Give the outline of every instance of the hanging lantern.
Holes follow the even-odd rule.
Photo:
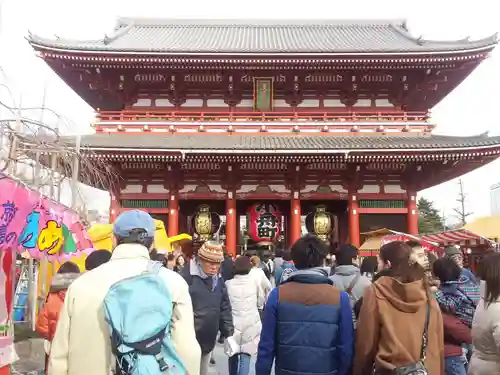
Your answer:
[[[282,223],[281,222],[281,214],[278,209],[274,204],[266,203],[259,203],[250,206],[247,211],[247,215],[248,235],[250,239],[260,244],[276,242],[281,232]]]
[[[324,241],[328,241],[331,234],[333,230],[333,225],[332,214],[326,211],[326,206],[322,205],[317,205],[315,211],[306,216],[306,227],[309,233],[313,233],[317,236]]]
[[[194,216],[192,224],[195,232],[198,237],[198,240],[203,242],[212,239],[214,234],[219,230],[220,224],[220,218],[218,214],[210,211],[210,206],[203,204],[198,207],[197,212]]]

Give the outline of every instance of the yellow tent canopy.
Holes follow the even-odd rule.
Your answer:
[[[166,233],[163,221],[155,220],[156,229],[154,242],[154,246],[159,253],[167,253],[172,252],[172,244],[179,242],[192,240],[192,236],[188,234],[180,234],[169,238]],[[112,251],[112,224],[94,224],[88,231],[87,233],[94,246],[95,249]],[[45,263],[46,271],[45,275],[46,279],[42,281],[42,272],[39,273],[38,294],[41,297],[42,284],[49,285],[52,277],[57,271],[63,262],[60,263],[56,260],[50,262],[44,258],[41,263],[41,264]],[[83,273],[85,270],[85,260],[88,256],[85,254],[79,254],[78,256],[74,256],[69,260],[76,264],[77,264]]]
[[[492,215],[494,216],[481,217],[470,223],[465,225],[463,228],[469,231],[481,236],[497,242],[500,238],[500,215]]]
[[[112,232],[113,224],[95,224],[90,227],[87,233],[94,246],[95,249],[112,251]],[[166,233],[163,221],[155,220],[156,231],[154,241],[154,248],[158,250],[161,253],[167,253],[171,251],[171,243],[175,241],[170,240]]]
[[[365,232],[360,233],[361,236],[370,237],[376,236],[395,235],[400,234],[402,233],[386,228],[382,228],[371,231]]]
[[[378,254],[380,248],[382,244],[383,238],[384,240],[384,235],[380,235],[378,236],[368,237],[363,243],[360,247],[359,250],[360,254],[366,255],[370,254],[371,255]]]
[[[377,255],[381,246],[385,236],[399,234],[399,232],[396,232],[387,228],[381,228],[376,230],[360,233],[363,242],[359,249],[359,254],[362,256],[372,256]]]

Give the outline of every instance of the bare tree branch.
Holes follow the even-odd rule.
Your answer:
[[[453,209],[453,210],[456,214],[457,219],[459,220],[461,225],[463,226],[467,224],[467,218],[472,215],[473,215],[473,212],[468,212],[466,209],[466,204],[467,196],[464,190],[462,179],[459,179],[458,183],[459,185],[459,194],[456,200],[458,202],[459,206],[460,207],[454,208]]]
[[[68,137],[61,137],[59,124],[55,126],[43,121],[21,114],[27,111],[44,111],[54,116],[57,122],[62,121],[66,123],[71,123],[54,110],[43,107],[27,107],[17,108],[0,101],[0,106],[9,112],[10,116],[0,119],[0,171],[4,172],[10,169],[21,173],[16,173],[16,177],[30,186],[41,188],[54,185],[59,187],[73,175],[73,168],[75,157],[78,161],[78,180],[82,182],[108,189],[114,189],[118,183],[119,176],[111,165],[105,162],[90,150],[82,147],[77,151],[74,142],[68,141]],[[82,190],[73,186],[77,191],[78,202],[83,202],[76,207],[85,210],[85,198]],[[50,170],[51,154],[57,159],[55,172]],[[5,88],[13,96],[8,84],[0,83],[0,88]]]

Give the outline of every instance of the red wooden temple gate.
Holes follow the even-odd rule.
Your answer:
[[[193,218],[222,218],[227,248],[234,254],[247,224],[242,218],[253,204],[272,203],[272,209],[283,217],[280,242],[287,247],[300,236],[304,226],[311,231],[322,231],[330,241],[348,241],[359,246],[359,233],[384,227],[412,234],[418,233],[417,192],[461,175],[494,159],[500,154],[500,138],[443,136],[431,134],[435,126],[428,111],[458,85],[496,47],[495,37],[474,41],[435,42],[412,38],[404,24],[381,21],[233,21],[120,19],[115,34],[98,41],[47,40],[31,34],[30,43],[43,59],[88,103],[96,109],[95,134],[81,137],[82,152],[111,167],[121,178],[120,183],[112,186],[96,181],[82,181],[111,192],[111,217],[129,208],[143,208],[166,222],[169,235],[197,231]],[[74,137],[62,138],[70,144],[76,142]]]

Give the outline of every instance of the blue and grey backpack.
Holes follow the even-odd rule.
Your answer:
[[[159,275],[162,265],[158,262],[149,261],[147,269],[139,275],[122,280],[112,285],[104,300],[105,317],[110,327],[112,351],[116,358],[116,375],[161,375],[165,373],[179,375],[187,374],[184,365],[176,353],[170,338],[171,321],[174,307],[170,294],[164,281]]]
[[[278,285],[283,283],[290,278],[290,277],[296,270],[295,266],[290,262],[285,262],[281,267],[281,271],[279,276]]]

